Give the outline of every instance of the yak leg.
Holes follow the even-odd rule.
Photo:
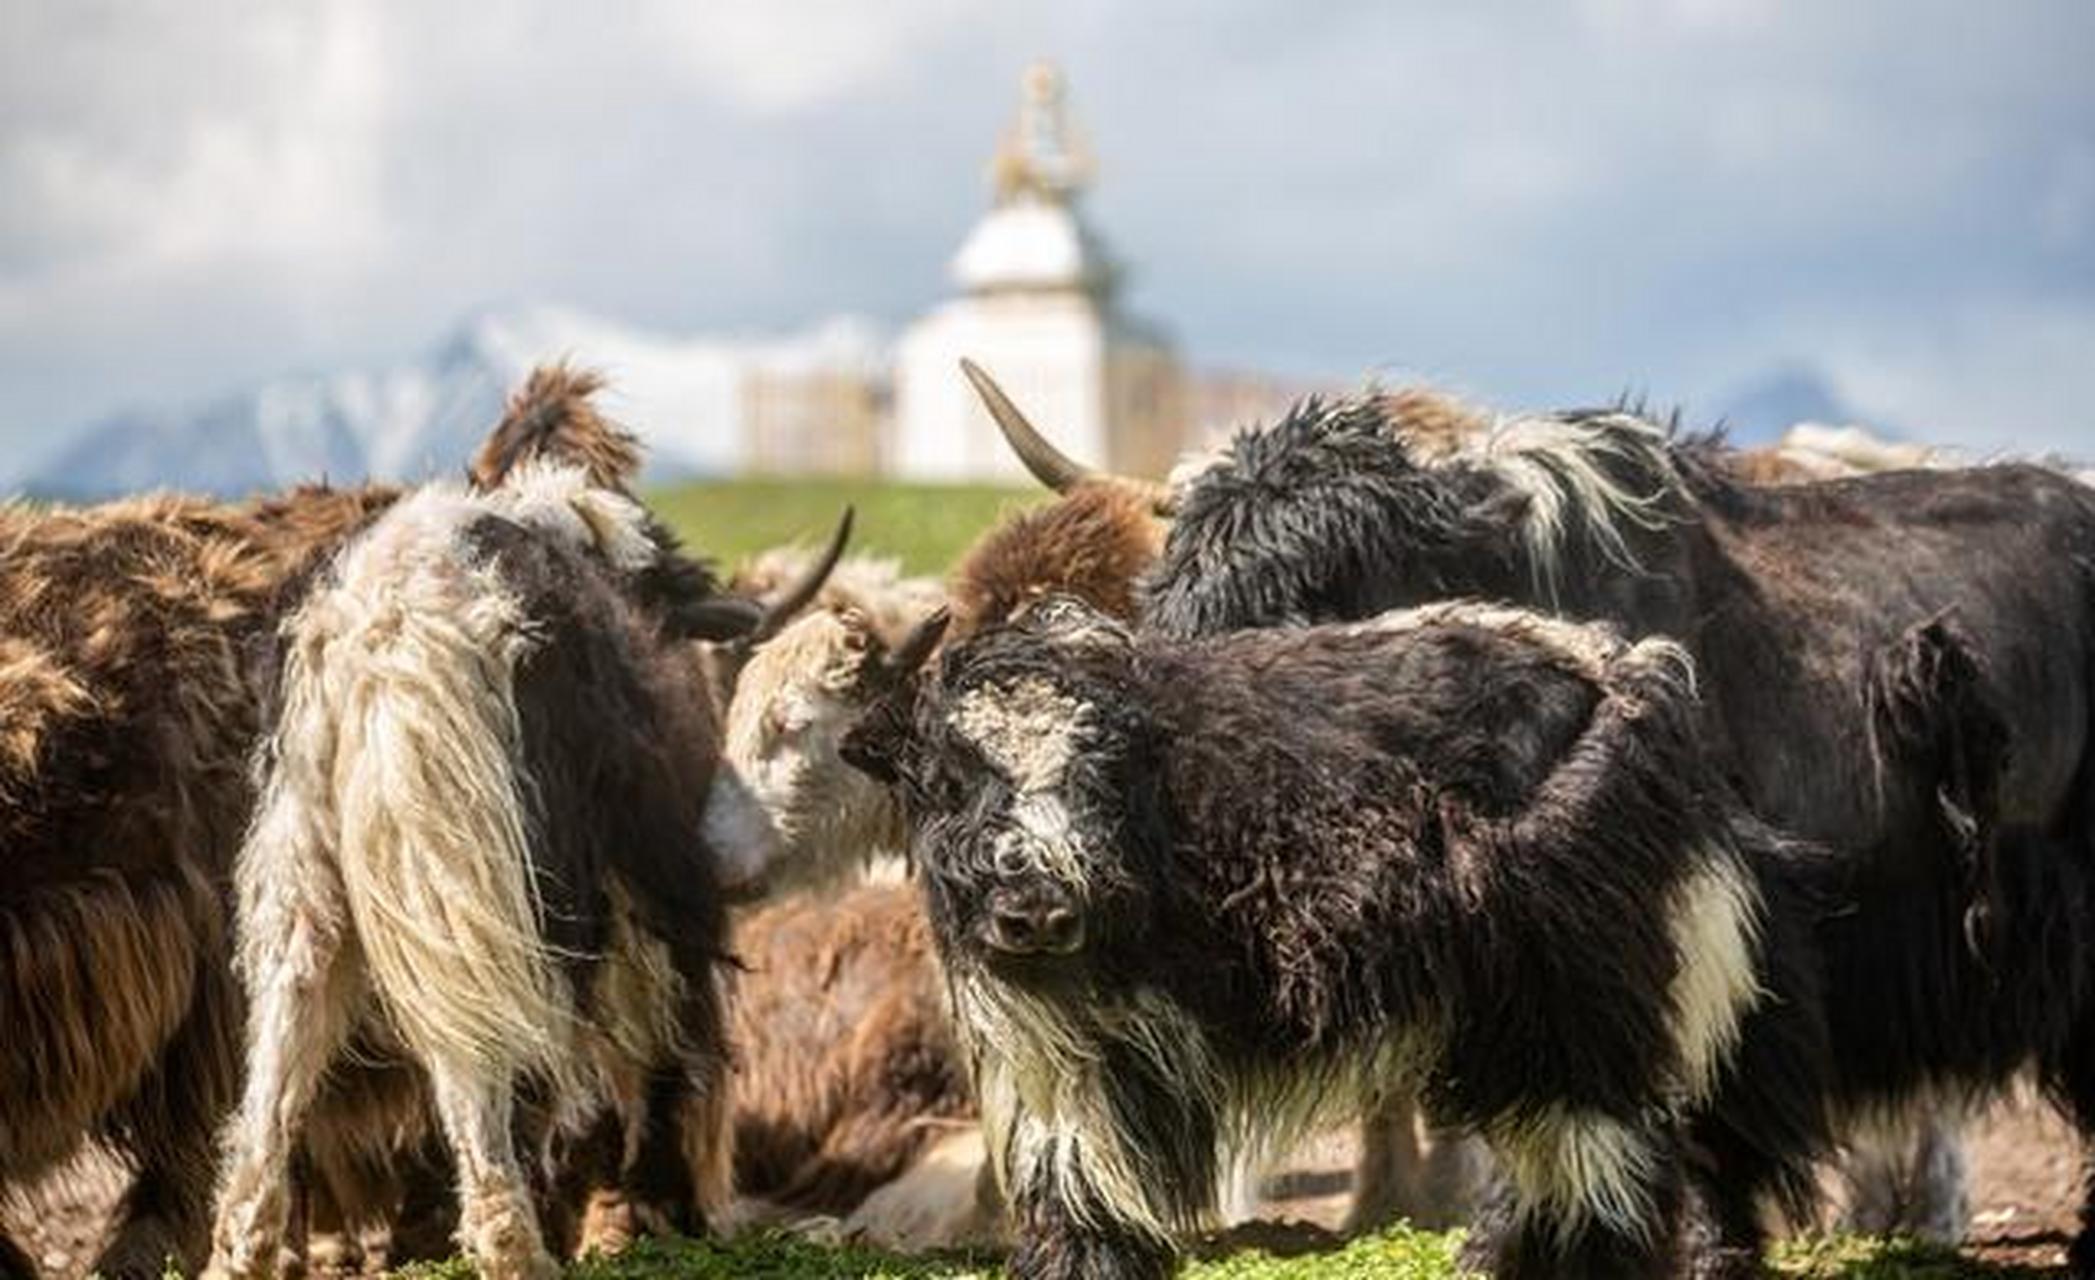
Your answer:
[[[732,1152],[725,1140],[730,1132],[724,1105],[725,1089],[694,1077],[693,1069],[678,1065],[660,1067],[648,1074],[639,1102],[615,1134],[625,1140],[612,1146],[608,1166],[600,1150],[592,1162],[616,1178],[595,1180],[585,1199],[577,1252],[615,1252],[638,1233],[702,1235],[709,1229],[708,1214],[722,1209],[732,1177]]]
[[[1343,1230],[1348,1234],[1365,1234],[1380,1230],[1402,1217],[1418,1228],[1443,1229],[1467,1220],[1484,1178],[1482,1148],[1473,1138],[1457,1130],[1429,1125],[1426,1145],[1421,1146],[1418,1109],[1408,1099],[1386,1098],[1362,1122],[1360,1159],[1356,1170],[1354,1200]]]
[[[229,973],[219,980],[203,979],[215,989],[201,992],[188,1021],[168,1047],[152,1076],[127,1104],[120,1118],[131,1133],[137,1172],[114,1216],[119,1226],[93,1268],[104,1277],[161,1277],[170,1263],[191,1274],[205,1258],[210,1238],[210,1197],[216,1171],[215,1132],[233,1097],[233,1069],[227,1059],[234,1037]]]
[[[270,939],[256,968],[259,989],[252,992],[248,1024],[249,1076],[228,1142],[229,1156],[222,1179],[207,1277],[269,1276],[276,1271],[278,1246],[284,1241],[292,1158],[299,1149],[304,1122],[320,1090],[325,1072],[348,1038],[357,982],[340,937],[307,913],[293,911],[280,937]]]
[[[1501,1162],[1511,1173],[1512,1189],[1472,1237],[1464,1261],[1502,1280],[1660,1280],[1683,1275],[1682,1221],[1685,1200],[1680,1143],[1669,1131],[1653,1131],[1599,1116],[1565,1117],[1526,1129],[1500,1148]]]
[[[1362,1121],[1360,1140],[1361,1148],[1354,1181],[1354,1200],[1343,1230],[1348,1234],[1367,1234],[1390,1225],[1419,1202],[1424,1158],[1419,1144],[1413,1106],[1407,1098],[1390,1097],[1381,1100]]]
[[[1903,1115],[1900,1123],[1862,1134],[1842,1166],[1848,1194],[1842,1225],[1846,1230],[1875,1235],[1908,1235],[1939,1244],[1957,1244],[1965,1233],[1969,1211],[1961,1133],[1954,1112],[1935,1108]]]
[[[2059,1093],[2063,1095],[2082,1143],[2083,1196],[2078,1229],[2068,1251],[2069,1273],[2078,1280],[2095,1280],[2095,1153],[2095,1106],[2095,1018],[2083,1014],[2061,1067],[2046,1074],[2056,1078]]]
[[[1016,1238],[1007,1269],[1013,1280],[1164,1280],[1175,1270],[1174,1250],[1140,1233],[1107,1225],[1081,1225],[1068,1206],[1048,1194],[1022,1195],[1013,1213],[1017,1223]]]
[[[559,1270],[545,1246],[512,1138],[513,1086],[511,1079],[484,1080],[470,1066],[440,1061],[429,1064],[436,1107],[456,1162],[460,1189],[460,1241],[487,1280],[550,1280]]]

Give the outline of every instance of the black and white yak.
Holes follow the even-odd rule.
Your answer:
[[[1810,1070],[1824,1061],[1813,965],[1799,963],[1813,858],[1741,810],[1698,751],[1688,660],[1665,641],[1625,646],[1603,630],[1492,607],[1443,605],[1354,624],[1180,641],[1133,631],[1077,602],[1056,598],[954,647],[911,689],[877,705],[845,739],[848,759],[901,787],[914,855],[1018,1236],[1010,1270],[1023,1280],[1162,1276],[1172,1268],[1176,1235],[1211,1214],[1218,1173],[1398,1085],[1417,1089],[1435,1120],[1481,1131],[1511,1173],[1518,1201],[1495,1262],[1505,1276],[1661,1277],[1679,1271],[1686,1150],[1716,1144],[1781,1160],[1818,1144]]]
[[[702,569],[670,563],[643,508],[580,468],[527,461],[488,491],[437,485],[402,499],[318,576],[282,628],[256,815],[236,864],[239,974],[249,993],[247,1089],[228,1134],[210,1273],[243,1276],[272,1273],[286,1223],[288,1172],[331,1070],[370,1053],[419,1067],[458,1173],[462,1243],[487,1275],[552,1275],[512,1124],[522,1097],[559,1120],[587,1120],[604,1099],[630,1105],[621,1185],[663,1225],[697,1231],[726,1193],[723,875],[699,834],[719,737],[712,692],[691,647],[668,625],[650,584]]]
[[[1828,1102],[1844,1122],[1871,1122],[1922,1101],[1978,1101],[2029,1065],[2087,1135],[2095,1125],[2095,507],[2095,492],[2050,469],[2025,465],[1895,472],[1779,488],[1740,483],[1728,449],[1620,409],[1506,421],[1436,458],[1417,457],[1376,398],[1306,402],[1276,425],[1249,431],[1169,486],[1124,482],[1171,523],[1163,552],[1141,589],[1143,623],[1172,636],[1343,619],[1455,596],[1504,600],[1680,640],[1701,673],[1700,727],[1724,772],[1765,820],[1832,848],[1844,867],[1843,904],[1819,926],[1832,1047]],[[1752,1155],[1721,1150],[1721,1230],[1739,1248],[1757,1247],[1766,1171]],[[1044,477],[1063,482],[1083,475],[994,394],[999,420]],[[2071,1251],[2076,1274],[2095,1275],[2095,1200]]]

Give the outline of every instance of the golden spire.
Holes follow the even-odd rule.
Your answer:
[[[1090,182],[1095,165],[1087,142],[1069,118],[1064,79],[1056,66],[1044,60],[1029,67],[1022,78],[1023,94],[1017,117],[1002,137],[990,167],[996,205],[1002,206],[1024,198],[1067,204]]]

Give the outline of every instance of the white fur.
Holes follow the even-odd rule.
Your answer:
[[[1650,1186],[1658,1157],[1644,1137],[1623,1123],[1603,1114],[1552,1107],[1538,1116],[1494,1128],[1488,1137],[1519,1192],[1521,1213],[1529,1215],[1546,1210],[1562,1239],[1592,1220],[1633,1238],[1646,1239],[1653,1209]]]
[[[1095,1004],[1090,1013],[1111,1019],[1111,1028],[1079,1024],[1064,1005],[1040,1000],[1016,988],[977,976],[964,976],[954,983],[955,1018],[968,1043],[991,1157],[1005,1192],[1044,1178],[1080,1222],[1097,1226],[1100,1209],[1116,1224],[1165,1241],[1182,1226],[1159,1201],[1134,1147],[1114,1123],[1099,1080],[1104,1035],[1116,1035],[1152,1059],[1159,1073],[1221,1111],[1224,1085],[1200,1027],[1173,1003],[1150,992],[1119,993],[1112,1004]]]
[[[1673,1032],[1683,1087],[1692,1101],[1708,1099],[1720,1072],[1737,1046],[1742,1020],[1765,994],[1758,981],[1756,964],[1760,924],[1760,897],[1743,869],[1729,853],[1713,852],[1675,888],[1668,907],[1669,929],[1680,964],[1669,991]]]
[[[583,1107],[603,1080],[584,1042],[634,1052],[664,1041],[677,990],[658,945],[639,938],[622,903],[611,964],[600,970],[603,1027],[583,1026],[566,976],[538,933],[514,675],[538,638],[494,571],[470,555],[463,534],[486,515],[518,520],[634,570],[654,557],[641,510],[622,496],[589,489],[581,471],[532,463],[492,494],[439,484],[403,499],[350,547],[286,627],[281,711],[263,763],[258,811],[236,862],[238,966],[251,998],[247,1032],[249,1068],[242,1105],[229,1132],[210,1273],[241,1276],[269,1274],[285,1224],[289,1162],[327,1069],[359,1022],[374,1019],[429,1073],[435,1107],[460,1171],[461,1239],[484,1273],[505,1280],[535,1280],[553,1275],[510,1132],[514,1085],[525,1074],[545,1078],[568,1106]]]
[[[1068,888],[1082,893],[1089,880],[1074,820],[1060,790],[1078,747],[1079,737],[1093,713],[1089,706],[1062,693],[1043,680],[1028,677],[1009,687],[987,687],[969,691],[951,717],[955,727],[1010,779],[1014,791],[1011,826],[999,835],[995,853],[999,869],[1010,876],[1043,871]]]
[[[1564,669],[1590,680],[1601,681],[1619,661],[1660,672],[1686,696],[1694,697],[1696,685],[1694,661],[1681,643],[1656,637],[1627,644],[1617,632],[1605,624],[1582,622],[1508,606],[1474,601],[1456,600],[1391,611],[1352,625],[1355,629],[1387,634],[1407,634],[1451,626],[1468,626],[1542,644],[1552,651]]]
[[[978,688],[964,695],[952,716],[954,726],[1023,793],[1048,791],[1058,786],[1075,754],[1077,739],[1088,718],[1088,708],[1081,702],[1062,693],[1045,680],[1028,677],[1012,685]]]
[[[1487,432],[1467,440],[1439,465],[1482,466],[1529,500],[1522,531],[1539,589],[1554,599],[1568,539],[1576,533],[1589,539],[1609,561],[1632,572],[1640,568],[1624,536],[1624,525],[1647,530],[1662,528],[1675,518],[1671,509],[1683,492],[1663,428],[1626,413],[1573,422],[1553,417],[1519,417],[1500,421]],[[1651,489],[1636,492],[1610,476],[1601,460],[1612,457],[1626,461],[1631,471],[1655,476]],[[1572,512],[1583,514],[1583,528],[1572,528]]]
[[[845,763],[838,752],[842,737],[866,707],[861,679],[874,643],[863,615],[820,610],[801,616],[751,656],[739,676],[728,711],[722,758],[707,809],[707,838],[741,883],[765,882],[773,893],[787,886],[828,881],[881,851],[899,851],[905,840],[899,807],[889,790]]]

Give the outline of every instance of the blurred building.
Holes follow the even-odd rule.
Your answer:
[[[1172,345],[1160,328],[1124,312],[1116,302],[1122,268],[1084,215],[1080,200],[1095,171],[1092,155],[1070,118],[1062,78],[1052,66],[1036,65],[1026,73],[1019,113],[993,156],[991,207],[962,244],[950,267],[959,294],[907,328],[896,354],[894,441],[889,470],[912,479],[1022,479],[1023,472],[956,367],[961,356],[972,358],[992,373],[1035,422],[1075,457],[1122,472],[1162,474],[1181,449],[1186,421],[1183,374]]]
[[[879,335],[861,322],[838,319],[800,340],[774,343],[751,352],[742,374],[740,414],[744,442],[742,469],[747,473],[770,475],[872,475],[885,471],[891,425],[889,350]]]

